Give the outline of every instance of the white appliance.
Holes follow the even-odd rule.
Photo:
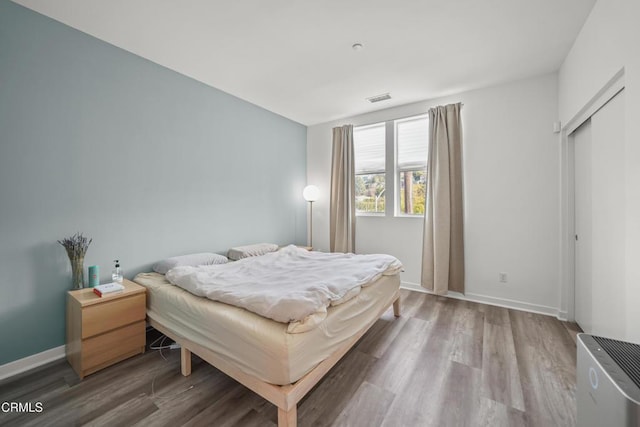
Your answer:
[[[615,340],[586,334],[578,334],[577,353],[577,427],[640,427],[640,345]]]

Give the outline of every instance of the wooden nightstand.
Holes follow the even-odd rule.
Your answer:
[[[125,287],[123,292],[108,296],[100,297],[95,294],[92,287],[68,292],[66,322],[66,353],[68,361],[81,379],[85,376],[132,356],[144,352],[145,344],[146,289],[126,279],[122,282]]]

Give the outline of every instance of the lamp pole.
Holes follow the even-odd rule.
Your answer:
[[[309,202],[310,209],[309,210],[309,246],[313,249],[313,202],[317,200],[319,195],[319,189],[314,185],[307,185],[303,191],[303,196],[305,200]]]
[[[310,236],[309,245],[312,249],[313,247],[313,201],[309,201],[310,209]]]

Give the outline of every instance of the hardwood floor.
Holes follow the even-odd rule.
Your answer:
[[[298,425],[305,426],[572,426],[576,423],[575,387],[576,344],[577,325],[561,322],[551,317],[407,291],[402,291],[403,314],[395,319],[390,309],[362,339],[303,400],[298,407]],[[0,413],[0,425],[7,426],[180,426],[276,426],[277,411],[274,406],[194,356],[192,376],[180,376],[180,350],[148,352],[91,375],[80,381],[67,363],[62,361],[0,383],[0,402],[42,402],[42,413]]]

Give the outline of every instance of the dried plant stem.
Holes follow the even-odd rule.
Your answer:
[[[84,270],[83,266],[84,262],[84,257],[88,248],[92,241],[93,240],[86,237],[81,233],[79,232],[72,236],[58,241],[65,249],[70,260],[72,269],[72,287],[76,289],[84,287]]]

